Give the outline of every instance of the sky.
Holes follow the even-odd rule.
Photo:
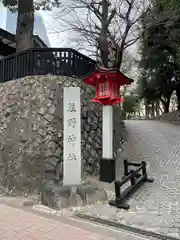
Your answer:
[[[45,25],[51,47],[63,48],[64,47],[78,49],[76,48],[77,43],[74,41],[71,39],[75,37],[74,36],[72,32],[68,31],[60,31],[62,30],[62,26],[60,22],[55,20],[54,13],[45,11],[39,11],[43,19],[44,25]],[[4,10],[3,10],[5,15],[4,16],[2,20],[1,18],[0,21],[0,26],[1,28],[3,24],[3,19],[8,19],[6,26],[6,30],[12,32],[14,35],[16,26],[14,23],[14,29],[12,29],[11,25],[13,25],[12,22],[15,22],[14,17],[10,15],[17,15],[10,12],[9,11],[9,15],[6,14]],[[35,34],[39,34],[40,37],[47,42],[45,37],[45,40],[44,38],[45,34],[43,24],[40,23],[41,19],[41,17],[37,14],[36,19],[35,17],[36,21],[35,28],[34,27]],[[133,45],[132,47],[128,48],[129,53],[134,57],[137,51],[137,45]],[[88,52],[81,49],[81,52],[85,54],[86,55],[88,55]],[[80,12],[80,17],[85,16],[85,12]],[[71,21],[75,19],[73,17],[70,13],[68,17],[68,18],[72,18]],[[0,10],[4,9],[5,9],[3,5],[1,3],[0,5]],[[131,72],[136,72],[136,69],[132,69]],[[85,21],[87,20],[84,17]],[[1,15],[2,17],[2,12]]]
[[[55,21],[55,15],[54,13],[52,18],[52,13],[50,12],[41,11],[48,34],[50,42],[52,47],[66,47],[78,49],[75,47],[75,43],[71,40],[72,36],[71,37],[72,33],[65,31],[67,32],[61,32],[57,33],[57,31],[61,29],[62,28],[60,22]],[[134,9],[131,14],[131,18],[133,21],[138,18],[138,14],[140,14],[142,10],[142,9],[146,8],[149,4],[149,0],[136,0]],[[133,59],[137,59],[138,55],[138,46],[139,45],[135,44],[129,47],[128,48],[128,56],[132,57]],[[126,72],[125,74],[134,79],[136,83],[137,78],[138,80],[139,72],[137,66],[133,65],[127,74]],[[115,6],[119,6],[119,2],[122,2],[119,0],[111,0]],[[79,16],[80,16],[81,20],[84,15],[85,17],[85,12],[80,12]],[[123,5],[121,5],[121,8],[125,10],[126,13],[127,11],[127,6]],[[88,55],[88,52],[81,49],[82,54]],[[65,3],[72,1],[73,4],[75,2],[72,0],[63,0],[61,1],[65,1]],[[69,18],[74,20],[75,21],[76,21],[71,14],[69,14]],[[130,37],[137,33],[135,30]],[[132,88],[136,87],[136,84],[133,84]],[[54,30],[57,30],[56,33]]]
[[[67,31],[65,32],[60,32],[58,33],[59,29],[59,25],[56,22],[51,15],[51,13],[43,11],[40,11],[41,14],[43,18],[45,24],[49,39],[52,48],[53,47],[69,47],[74,45],[70,39],[69,33]],[[130,47],[129,46],[129,50],[133,55],[137,49],[137,45],[136,44]]]
[[[72,42],[69,38],[69,33],[67,32],[58,33],[54,31],[55,28],[59,29],[59,27],[56,22],[53,18],[49,12],[41,11],[40,12],[43,18],[47,31],[51,47],[57,47],[62,48],[60,47],[74,48],[74,44]],[[128,76],[134,79],[135,81],[134,83],[129,86],[128,87],[127,91],[130,92],[134,92],[134,88],[135,90],[137,86],[136,82],[138,77],[137,71],[137,67],[134,67],[129,71]],[[129,48],[130,55],[132,54],[133,58],[136,54],[137,50],[137,46],[135,43],[135,45]],[[87,54],[85,53],[84,53],[85,55]]]
[[[59,22],[61,21],[56,21],[55,18],[58,14],[59,10],[51,12],[39,11],[42,15],[50,38],[51,46],[54,47],[74,47],[74,43],[71,39],[72,37],[70,33],[66,31],[67,32],[62,32],[63,27],[61,26],[64,24]],[[83,9],[77,9],[75,15],[72,11],[67,18],[67,13],[66,15],[66,19],[71,22],[75,21],[80,18],[82,22],[82,18],[85,22],[87,22],[86,18],[86,14]],[[134,7],[134,11],[132,11],[131,17],[134,21],[137,17],[138,11],[140,12],[139,7],[135,8]],[[137,46],[136,44],[128,48],[128,52],[129,50],[133,55],[136,54],[137,50]],[[67,6],[66,1],[68,2],[73,1],[71,6],[71,8],[74,2],[73,0],[64,0]],[[122,6],[122,10],[123,8],[126,13],[127,11],[127,6]],[[136,2],[147,1],[145,0],[137,0]],[[117,0],[110,0],[115,2],[116,5],[118,0]],[[125,24],[124,26],[123,24],[120,29],[124,29]],[[116,25],[112,27],[116,29]],[[94,19],[95,22],[98,19]],[[56,33],[55,32],[56,29]]]
[[[72,42],[71,39],[69,32],[58,32],[60,28],[59,23],[56,22],[54,18],[50,12],[40,11],[41,14],[43,18],[47,31],[51,47],[60,47],[58,48],[64,47],[71,48],[75,48],[75,43]],[[135,43],[134,45],[128,48],[130,55],[131,56],[136,58],[137,50],[137,46]],[[137,68],[136,67],[132,67],[134,68],[130,69],[129,74],[128,72],[129,77],[135,78],[136,79],[137,72]],[[87,52],[80,51],[83,53],[87,56]],[[134,87],[133,85],[132,87]]]
[[[52,48],[53,47],[69,47],[69,48],[73,47],[73,44],[70,38],[68,31],[62,32],[60,32],[60,28],[59,25],[53,17],[51,12],[41,11],[39,11],[41,14],[43,18],[44,24],[45,24],[49,39]]]
[[[66,47],[64,46],[68,45],[68,35],[67,33],[63,33],[59,34],[58,33],[54,33],[53,29],[56,28],[56,23],[52,16],[51,17],[51,13],[44,11],[39,11],[41,14],[43,18],[44,24],[45,24],[49,39],[52,48],[53,47]]]

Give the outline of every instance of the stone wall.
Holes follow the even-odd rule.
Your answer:
[[[45,181],[49,180],[58,181],[62,181],[62,165],[63,143],[63,115],[62,106],[63,108],[62,96],[63,86],[81,86],[82,118],[82,153],[84,165],[83,174],[98,174],[99,168],[99,160],[102,155],[102,110],[100,105],[92,103],[91,99],[94,95],[94,90],[83,85],[82,81],[76,79],[65,77],[47,75],[45,76],[34,76],[16,80],[10,81],[0,85],[0,133],[1,137],[0,148],[0,182],[1,190],[6,194],[19,194],[33,192],[39,189]],[[119,149],[125,133],[124,126],[120,119],[121,114],[119,107],[114,107],[114,155],[116,156]]]

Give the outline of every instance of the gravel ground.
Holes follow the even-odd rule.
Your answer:
[[[149,176],[154,178],[154,183],[147,183],[137,191],[129,201],[130,207],[129,211],[114,208],[109,206],[107,202],[94,204],[89,206],[66,209],[59,211],[53,210],[39,204],[33,206],[34,210],[45,212],[49,214],[63,215],[72,216],[77,213],[81,213],[92,216],[98,217],[141,228],[175,237],[180,238],[180,180],[180,147],[180,127],[166,123],[155,121],[139,121],[134,120],[126,122],[128,133],[128,142],[125,146],[124,151],[119,158],[117,162],[117,177],[118,179],[122,177],[122,160],[127,157],[129,161],[146,161],[148,164],[148,172]],[[109,199],[113,197],[113,189],[111,184],[108,189]]]

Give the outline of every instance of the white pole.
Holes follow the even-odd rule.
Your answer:
[[[64,117],[64,138],[63,143],[64,147],[63,160],[64,160],[63,165],[63,185],[77,185],[81,184],[81,122],[80,99],[80,88],[78,87],[64,87],[63,103]]]
[[[103,159],[112,159],[113,157],[113,107],[110,105],[105,106],[107,105],[103,106],[103,128],[102,139],[103,151],[102,155]]]

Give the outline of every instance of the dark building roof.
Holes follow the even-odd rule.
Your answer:
[[[16,49],[16,44],[15,35],[5,30],[0,28],[0,55],[7,56],[11,54],[15,53]],[[46,48],[47,46],[40,38],[39,36],[35,35],[34,36],[34,46],[40,48]]]

